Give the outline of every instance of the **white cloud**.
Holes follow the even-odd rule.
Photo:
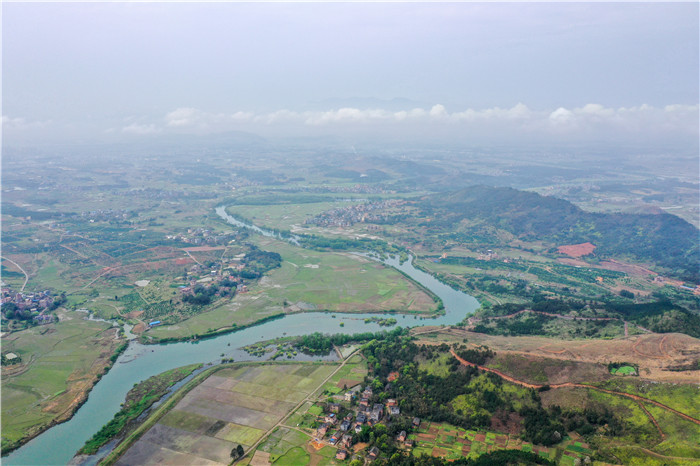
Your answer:
[[[444,106],[440,104],[436,104],[430,109],[429,113],[430,117],[435,118],[443,118],[448,116],[448,114],[445,107]]]
[[[511,108],[468,109],[450,113],[443,104],[435,104],[429,109],[417,108],[401,111],[391,111],[379,108],[362,109],[349,107],[319,111],[309,111],[301,112],[285,109],[281,109],[273,112],[257,114],[241,111],[230,114],[205,112],[198,109],[186,107],[179,108],[165,115],[165,126],[173,128],[199,127],[206,129],[244,124],[260,124],[269,125],[293,123],[314,126],[353,123],[372,123],[377,122],[400,123],[420,122],[435,124],[446,122],[466,124],[506,124],[533,127],[532,125],[567,126],[571,127],[595,124],[603,125],[636,126],[644,122],[679,122],[683,120],[698,121],[698,105],[669,105],[663,108],[658,108],[645,105],[616,109],[593,103],[571,109],[560,107],[552,111],[543,110],[537,111],[531,109],[524,104],[519,103]]]
[[[297,111],[285,109],[261,113],[239,111],[231,113],[214,113],[191,107],[181,107],[167,113],[160,121],[152,122],[140,117],[130,118],[124,122],[123,133],[140,134],[191,132],[203,134],[236,130],[275,134],[279,131],[300,131],[307,127],[306,134],[323,131],[341,131],[345,128],[363,131],[384,131],[388,134],[440,134],[447,138],[455,136],[480,138],[484,140],[506,138],[517,140],[559,138],[569,140],[634,141],[648,137],[670,141],[679,136],[696,136],[698,132],[698,105],[668,105],[664,107],[655,107],[648,105],[614,108],[595,103],[591,103],[578,107],[534,110],[521,102],[509,108],[496,107],[481,109],[470,108],[451,112],[443,104],[397,111],[380,108],[363,108],[344,107],[322,111]],[[11,124],[19,126],[25,124],[22,119],[3,118],[3,126]],[[431,133],[423,133],[423,128]]]
[[[566,124],[573,122],[574,118],[574,114],[569,110],[565,108],[561,107],[554,111],[549,114],[549,121],[555,125],[559,125]]]
[[[184,107],[186,108],[179,108],[165,115],[166,126],[177,127],[186,127],[195,125],[201,118],[204,113],[194,108]]]
[[[129,125],[124,127],[120,130],[124,133],[139,135],[155,134],[161,131],[153,124],[141,124],[133,123]]]
[[[253,113],[240,111],[231,114],[219,113],[208,113],[195,108],[187,107],[182,107],[166,114],[164,119],[167,127],[178,128],[189,128],[204,131],[218,131],[225,130],[232,125],[252,121],[255,117]]]
[[[7,115],[2,115],[2,127],[3,131],[19,131],[42,128],[46,126],[52,122],[50,121],[30,121],[25,118],[21,117],[11,117]]]

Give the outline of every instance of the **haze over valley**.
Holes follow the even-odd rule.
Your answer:
[[[1,260],[2,450],[4,464],[480,465],[697,464],[700,460],[700,153],[698,142],[698,3],[411,4],[319,3],[8,3],[3,5],[2,248]]]

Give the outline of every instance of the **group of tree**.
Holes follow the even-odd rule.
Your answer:
[[[332,351],[334,346],[340,346],[345,345],[351,342],[366,342],[375,339],[380,339],[397,335],[402,335],[407,333],[407,329],[399,327],[390,331],[376,332],[368,332],[352,334],[324,334],[317,332],[301,336],[295,340],[294,345],[295,348],[305,353],[310,354],[324,355],[328,354]]]
[[[520,432],[523,439],[536,444],[548,446],[557,444],[570,432],[574,431],[585,436],[602,432],[606,435],[616,436],[626,434],[624,422],[611,411],[603,407],[587,405],[580,409],[563,410],[556,405],[544,407],[537,390],[521,388],[515,389],[497,375],[489,372],[483,372],[472,366],[463,366],[451,354],[447,361],[447,375],[438,375],[420,369],[420,361],[433,360],[448,353],[451,347],[461,357],[477,364],[487,363],[494,353],[486,347],[468,348],[463,345],[416,345],[408,336],[398,334],[370,341],[362,348],[369,367],[368,383],[375,389],[370,402],[381,402],[389,398],[396,399],[401,409],[401,415],[410,418],[414,416],[433,422],[444,422],[467,429],[493,429],[493,418],[521,418]],[[399,459],[404,462],[394,462],[395,449],[389,448],[384,450],[376,432],[369,430],[361,434],[360,441],[373,441],[386,457],[392,458],[391,464],[423,464],[414,459]],[[389,383],[389,375],[399,373],[398,378],[392,377]],[[461,464],[485,464],[481,463],[456,463]],[[426,464],[444,464],[438,462]]]
[[[525,241],[546,241],[556,245],[590,242],[596,245],[595,254],[600,257],[630,256],[642,261],[652,261],[677,277],[696,283],[700,282],[700,249],[697,241],[698,229],[679,217],[664,213],[656,215],[645,214],[601,213],[586,212],[568,201],[514,189],[482,186],[473,186],[459,191],[428,196],[418,201],[417,205],[421,210],[421,217],[431,218],[430,226],[433,231],[454,231],[465,220],[481,229],[486,225],[496,229],[504,230]]]

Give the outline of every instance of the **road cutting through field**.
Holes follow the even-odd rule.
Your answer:
[[[623,392],[619,392],[585,384],[569,382],[549,385],[543,384],[533,384],[519,380],[505,374],[498,370],[482,366],[469,362],[457,355],[455,351],[451,347],[450,352],[462,365],[474,367],[484,371],[494,373],[505,380],[527,388],[538,389],[549,387],[549,389],[568,388],[583,388],[595,390],[609,394],[626,397],[639,402],[644,402],[653,404],[665,410],[673,413],[700,426],[700,420],[699,420],[656,401],[636,395]]]

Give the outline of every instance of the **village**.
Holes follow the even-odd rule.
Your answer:
[[[304,224],[314,224],[320,226],[340,226],[344,227],[351,226],[356,223],[362,223],[366,222],[377,223],[382,223],[387,219],[387,214],[377,214],[376,212],[389,208],[396,207],[405,203],[405,201],[394,199],[358,204],[336,209],[329,210],[309,219],[305,220]]]
[[[190,228],[185,232],[172,235],[166,235],[166,239],[179,241],[184,243],[196,245],[225,245],[234,242],[239,236],[238,234],[224,233],[215,234],[212,230],[203,228]]]
[[[65,299],[64,295],[55,296],[48,290],[37,292],[18,292],[9,287],[2,287],[1,296],[3,324],[3,331],[11,330],[12,321],[23,321],[32,325],[43,324],[47,324],[55,321],[55,316],[49,312],[57,308]]]
[[[371,430],[380,423],[385,427],[393,421],[397,421],[401,411],[396,399],[388,399],[383,403],[372,401],[377,401],[373,395],[373,389],[368,385],[362,390],[359,384],[342,394],[333,395],[333,402],[326,403],[324,410],[311,425],[313,439],[312,444],[315,448],[319,449],[326,445],[337,448],[336,459],[340,460],[353,459],[358,459],[357,452],[361,451],[370,437]],[[407,430],[401,430],[395,437],[396,444],[401,448],[410,449],[414,447],[414,442],[408,438]],[[367,459],[375,461],[381,452],[377,446],[372,446],[367,452]],[[418,428],[422,422],[419,418],[413,417],[410,421],[411,428]]]

